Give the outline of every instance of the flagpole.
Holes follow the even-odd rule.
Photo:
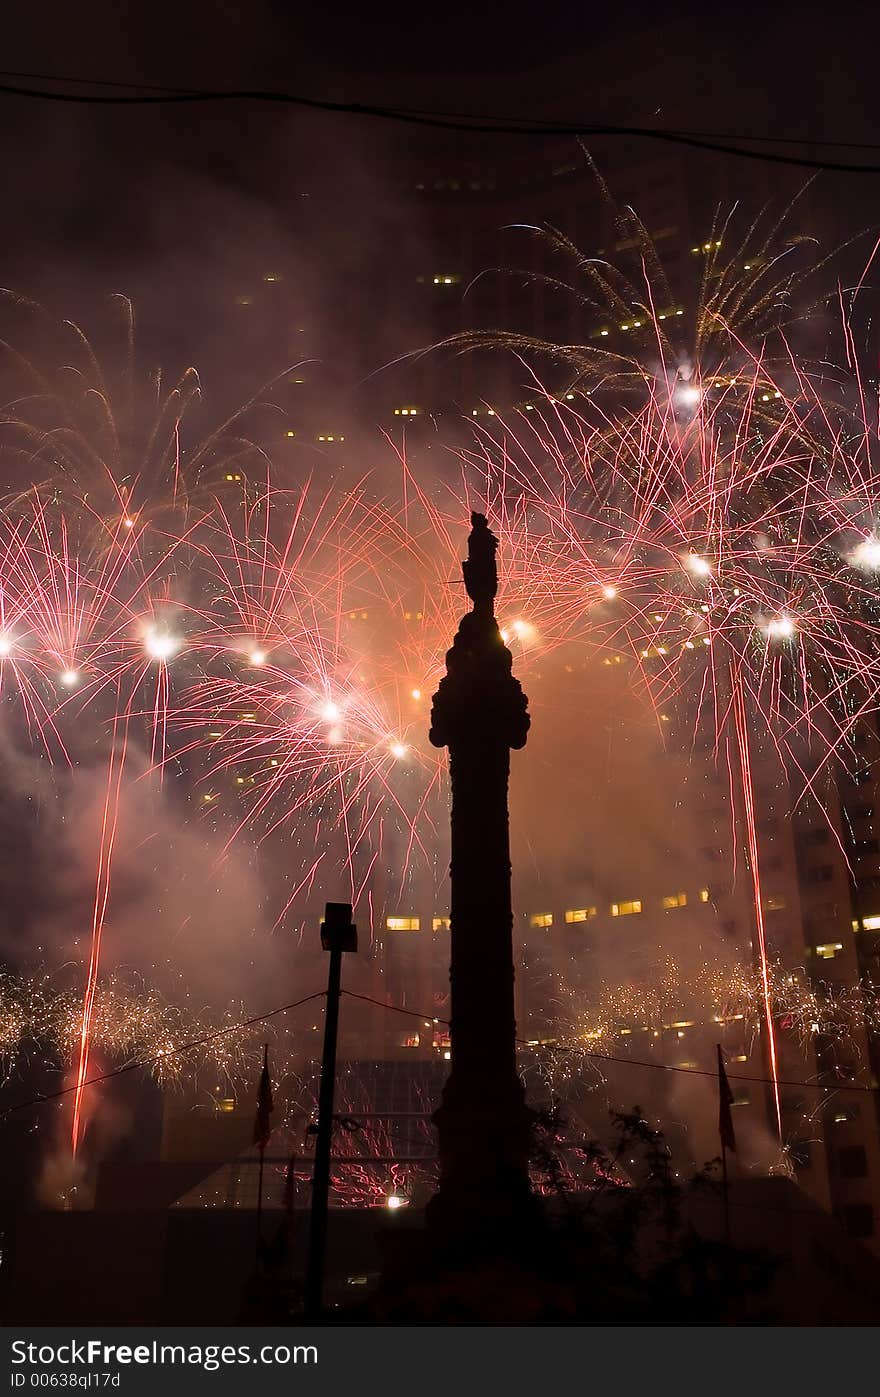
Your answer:
[[[327,1235],[337,1044],[342,958],[343,953],[357,951],[356,928],[351,920],[352,905],[327,903],[321,929],[321,943],[330,954],[325,1009],[324,1041],[319,1091],[317,1129],[313,1169],[305,1284],[304,1306],[306,1319],[312,1322],[321,1322],[323,1311],[323,1293]]]
[[[721,1045],[717,1044],[717,1056],[719,1080],[719,1134],[721,1150],[723,1199],[724,1217],[724,1232],[726,1244],[731,1245],[731,1234],[729,1192],[729,1182],[727,1162],[727,1151],[728,1141],[733,1139],[730,1117],[729,1087],[724,1069]]]
[[[264,1159],[265,1149],[261,1144],[259,1152],[257,1215],[256,1249],[257,1269],[260,1270],[262,1247],[262,1213],[263,1193]]]
[[[724,1207],[724,1222],[725,1240],[727,1244],[731,1245],[731,1232],[729,1198],[729,1190],[726,1146],[722,1138],[721,1145],[722,1180]]]
[[[260,1131],[259,1146],[258,1190],[256,1216],[256,1271],[260,1273],[262,1260],[262,1244],[263,1240],[262,1229],[263,1191],[265,1150],[267,1141],[266,1133],[269,1126],[268,1113],[272,1108],[270,1104],[266,1111],[266,1103],[263,1096],[264,1081],[268,1079],[268,1044],[265,1044],[263,1074],[261,1078],[260,1101],[258,1108],[258,1122],[257,1127]],[[265,1120],[261,1117],[265,1112]]]

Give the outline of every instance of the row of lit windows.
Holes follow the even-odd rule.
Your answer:
[[[639,914],[645,909],[641,898],[611,903],[609,909],[611,917],[618,917]],[[576,924],[590,921],[599,915],[599,909],[596,905],[581,908],[567,909],[564,913],[565,924]],[[686,892],[678,892],[661,898],[660,905],[665,911],[687,906],[688,898]],[[551,928],[554,923],[554,915],[551,911],[531,914],[529,918],[529,926],[536,928]],[[698,894],[700,903],[707,903],[710,898],[709,888],[701,888]]]
[[[843,948],[842,943],[825,943],[815,946],[815,953],[819,958],[826,959],[834,958],[838,952],[842,952]]]
[[[404,611],[403,616],[404,621],[422,621],[424,618],[424,613],[420,610],[418,611]],[[369,613],[365,610],[355,610],[348,613],[349,619],[367,621]]]
[[[646,326],[651,322],[641,319],[620,323],[618,328],[624,332],[641,328]],[[684,314],[683,308],[675,307],[665,311],[659,312],[657,316],[658,321],[664,321],[668,318],[680,316]],[[592,332],[592,338],[608,337],[611,332],[608,327],[603,327]]]
[[[487,180],[468,180],[463,184],[461,180],[456,178],[446,178],[436,180],[429,186],[424,182],[416,182],[415,189],[420,192],[424,191],[430,187],[437,191],[447,190],[456,191],[466,187],[469,191],[478,191],[484,189],[488,191],[493,191],[497,188],[495,181]]]
[[[612,918],[640,914],[644,909],[643,899],[632,899],[610,904],[609,910]],[[598,906],[590,906],[564,910],[564,922],[570,925],[591,921],[599,915]],[[417,916],[393,916],[386,919],[386,928],[390,931],[420,931],[421,919]],[[662,897],[659,904],[663,910],[671,910],[689,905],[686,892],[679,892]],[[547,929],[554,925],[554,915],[551,911],[530,914],[529,925],[534,928]],[[852,923],[853,930],[880,931],[880,915],[873,915]],[[832,958],[843,949],[842,943],[826,943],[815,946],[815,954],[821,958]],[[764,911],[785,909],[785,899],[777,895],[764,899]],[[432,931],[449,930],[451,923],[449,917],[432,917]],[[698,891],[699,902],[706,904],[710,899],[710,889],[703,888]],[[244,783],[244,778],[236,778],[239,782]]]
[[[421,927],[421,920],[419,916],[391,916],[386,919],[386,929],[390,931],[419,931]],[[451,919],[447,916],[434,916],[432,920],[432,931],[450,930]]]

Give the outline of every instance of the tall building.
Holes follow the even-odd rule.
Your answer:
[[[735,735],[701,731],[696,743],[690,716],[680,711],[666,738],[668,748],[643,770],[647,783],[669,782],[694,829],[693,846],[683,820],[670,824],[666,850],[641,843],[623,823],[617,827],[631,867],[613,891],[594,875],[547,891],[523,915],[523,953],[552,968],[548,989],[570,977],[593,1003],[603,970],[590,982],[589,964],[617,968],[621,993],[602,1027],[615,1046],[600,1049],[682,1070],[682,1080],[666,1084],[668,1107],[699,1104],[698,1082],[685,1074],[711,1069],[714,1041],[723,1043],[734,1088],[741,1165],[773,1164],[775,1142],[782,1141],[787,1162],[813,1197],[839,1214],[851,1235],[874,1241],[880,1200],[876,1058],[876,926],[880,926],[875,829],[878,739],[873,719],[863,722],[853,737],[859,765],[838,764],[803,797],[807,753],[797,769],[787,769],[755,714],[749,714],[747,771]],[[552,998],[541,981],[531,985],[524,982],[524,1023],[535,1022],[529,1037],[554,1036]],[[765,1019],[759,943],[763,935],[771,977],[772,1051]],[[720,987],[736,966],[752,976],[748,995],[738,994],[731,978],[729,1008]],[[619,1099],[625,1087],[619,1068],[608,1068]],[[648,1075],[635,1076],[632,1091],[650,1092]],[[712,1122],[712,1085],[699,1107]],[[711,1130],[695,1136],[704,1150],[712,1144]],[[680,973],[670,986],[667,975],[670,957]]]

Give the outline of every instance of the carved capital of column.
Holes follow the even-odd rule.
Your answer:
[[[435,747],[454,746],[458,743],[502,742],[514,750],[520,750],[525,744],[530,724],[527,699],[518,680],[512,674],[513,656],[503,642],[497,622],[492,614],[475,610],[462,618],[453,646],[446,654],[447,672],[433,698],[429,739]]]

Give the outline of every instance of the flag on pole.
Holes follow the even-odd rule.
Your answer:
[[[257,1109],[254,1127],[253,1143],[259,1146],[261,1150],[265,1150],[271,1135],[271,1126],[270,1119],[274,1106],[271,1081],[268,1062],[268,1045],[264,1045],[264,1061],[259,1083]]]
[[[719,1085],[719,1132],[722,1148],[735,1153],[737,1149],[731,1109],[734,1097],[727,1078],[722,1055],[721,1046],[717,1044],[717,1054]]]

